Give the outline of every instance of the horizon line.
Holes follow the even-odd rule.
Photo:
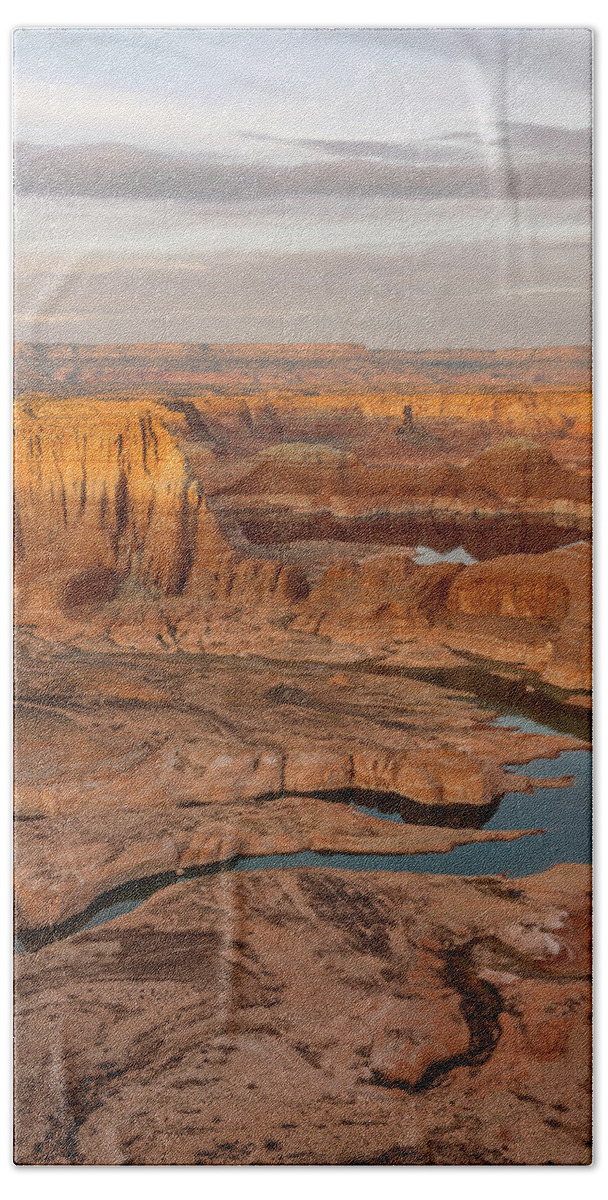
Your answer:
[[[592,350],[593,342],[555,343],[544,345],[532,344],[528,346],[501,345],[490,348],[477,345],[462,346],[436,346],[418,347],[372,346],[362,342],[338,341],[291,341],[287,342],[269,341],[248,341],[238,342],[162,340],[158,339],[143,341],[121,341],[117,340],[103,341],[49,341],[37,339],[13,338],[13,349],[22,346],[55,346],[60,347],[71,346],[94,347],[116,346],[135,347],[163,346],[202,347],[226,349],[233,348],[270,348],[301,349],[324,348],[363,350],[373,353],[378,352],[419,354],[424,353],[464,353],[471,352],[484,353],[540,351]]]

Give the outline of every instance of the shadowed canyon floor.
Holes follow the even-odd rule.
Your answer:
[[[141,347],[20,347],[15,459],[17,636],[16,783],[17,1161],[25,1163],[587,1163],[589,1159],[589,873],[584,838],[548,837],[573,803],[583,832],[588,813],[590,602],[589,410],[585,352],[469,356],[446,387],[449,360],[421,355],[379,357],[357,347],[287,348]],[[421,855],[440,873],[438,860],[534,845],[546,849],[509,881],[483,867],[471,878],[419,873]],[[501,823],[505,794],[517,811]],[[192,386],[176,380],[180,359]]]

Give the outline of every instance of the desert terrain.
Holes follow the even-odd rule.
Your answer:
[[[589,949],[591,466],[590,359],[586,346],[522,351],[373,352],[361,346],[20,345],[15,354],[16,785],[15,816],[17,1162],[42,1164],[588,1163],[590,1156]]]

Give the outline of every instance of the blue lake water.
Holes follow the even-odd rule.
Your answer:
[[[522,876],[537,873],[561,862],[590,863],[592,839],[592,758],[590,750],[563,752],[555,759],[537,759],[523,766],[513,766],[506,769],[540,779],[570,775],[574,777],[573,785],[563,788],[538,788],[532,794],[506,793],[493,817],[483,827],[488,830],[509,830],[527,828],[542,828],[546,833],[527,836],[513,842],[477,843],[459,847],[446,854],[423,854],[407,856],[357,856],[357,869],[398,870],[461,875],[500,874]],[[494,722],[499,726],[517,728],[528,733],[553,734],[552,730],[527,718],[503,715]]]
[[[506,769],[540,779],[574,776],[573,785],[563,788],[538,788],[532,794],[506,793],[493,817],[483,827],[488,830],[505,830],[539,828],[547,832],[526,836],[512,842],[483,842],[458,847],[451,852],[409,855],[323,855],[312,852],[290,855],[242,859],[237,867],[243,870],[273,866],[322,865],[345,869],[404,871],[465,875],[498,874],[521,876],[537,873],[561,862],[589,863],[591,859],[592,829],[591,813],[592,775],[591,751],[561,752],[556,759],[536,759],[528,764],[513,766]],[[495,720],[497,726],[517,728],[525,732],[552,735],[554,730],[523,717],[503,716]],[[386,814],[374,809],[358,806],[356,810],[387,820],[402,821],[397,814]]]
[[[440,562],[455,563],[461,563],[465,565],[472,565],[478,561],[461,545],[450,550],[442,552],[425,545],[417,545],[413,561],[420,565],[432,565]]]
[[[451,852],[409,855],[360,855],[306,851],[295,854],[246,857],[200,869],[196,874],[280,868],[318,866],[357,871],[405,871],[437,874],[480,875],[500,874],[513,877],[535,874],[561,862],[586,863],[591,861],[592,826],[591,815],[592,775],[591,753],[587,751],[561,752],[556,759],[537,759],[526,765],[506,768],[541,779],[572,775],[575,782],[566,788],[537,789],[531,794],[507,793],[484,828],[499,830],[541,828],[547,832],[526,836],[514,842],[478,843],[459,847]],[[89,919],[77,921],[78,929],[93,928],[134,909],[155,891],[193,877],[193,871],[178,879],[173,874],[132,884],[132,894],[128,895],[129,885],[114,894],[113,901],[91,913]],[[517,728],[525,732],[553,734],[551,729],[519,716],[503,716],[496,719],[497,725]],[[385,820],[402,821],[400,816],[358,806],[358,810]]]

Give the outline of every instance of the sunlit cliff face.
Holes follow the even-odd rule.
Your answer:
[[[141,405],[85,404],[76,401],[59,404],[22,405],[17,410],[15,462],[15,483],[17,495],[18,562],[65,574],[87,568],[114,571],[118,575],[134,571],[142,583],[179,593],[188,574],[188,561],[202,500],[183,456],[155,409]]]
[[[204,445],[205,464],[211,458],[217,483],[208,496],[188,457],[188,417],[180,407],[142,402],[36,400],[16,404],[16,575],[20,622],[32,623],[60,641],[77,635],[128,643],[193,650],[242,644],[266,653],[271,632],[286,655],[305,640],[308,654],[324,656],[333,645],[351,647],[349,653],[384,652],[387,644],[406,654],[409,642],[435,645],[434,654],[445,655],[447,646],[528,664],[563,686],[584,685],[588,666],[587,650],[589,547],[583,543],[544,554],[508,555],[468,567],[457,561],[417,566],[410,547],[389,542],[366,552],[365,544],[339,561],[328,559],[312,578],[297,555],[285,558],[279,546],[254,546],[237,531],[238,521],[263,533],[264,521],[278,511],[286,530],[306,524],[305,537],[327,538],[336,519],[360,537],[361,512],[378,507],[391,525],[391,509],[404,524],[421,512],[440,510],[444,521],[479,520],[479,512],[511,514],[532,524],[550,519],[565,526],[554,546],[579,541],[588,517],[586,477],[558,466],[550,452],[523,439],[504,439],[459,467],[367,468],[356,456],[321,445],[285,444],[269,449],[250,462],[237,463],[234,487],[217,485],[229,469]]]
[[[16,407],[15,474],[17,586],[22,589],[24,602],[39,610],[58,608],[75,619],[79,610],[114,599],[121,584],[127,582],[152,594],[172,596],[185,592],[206,597],[252,594],[256,601],[272,595],[278,606],[307,592],[300,572],[277,563],[240,560],[222,536],[183,454],[157,408],[143,404],[73,402],[23,403]]]

